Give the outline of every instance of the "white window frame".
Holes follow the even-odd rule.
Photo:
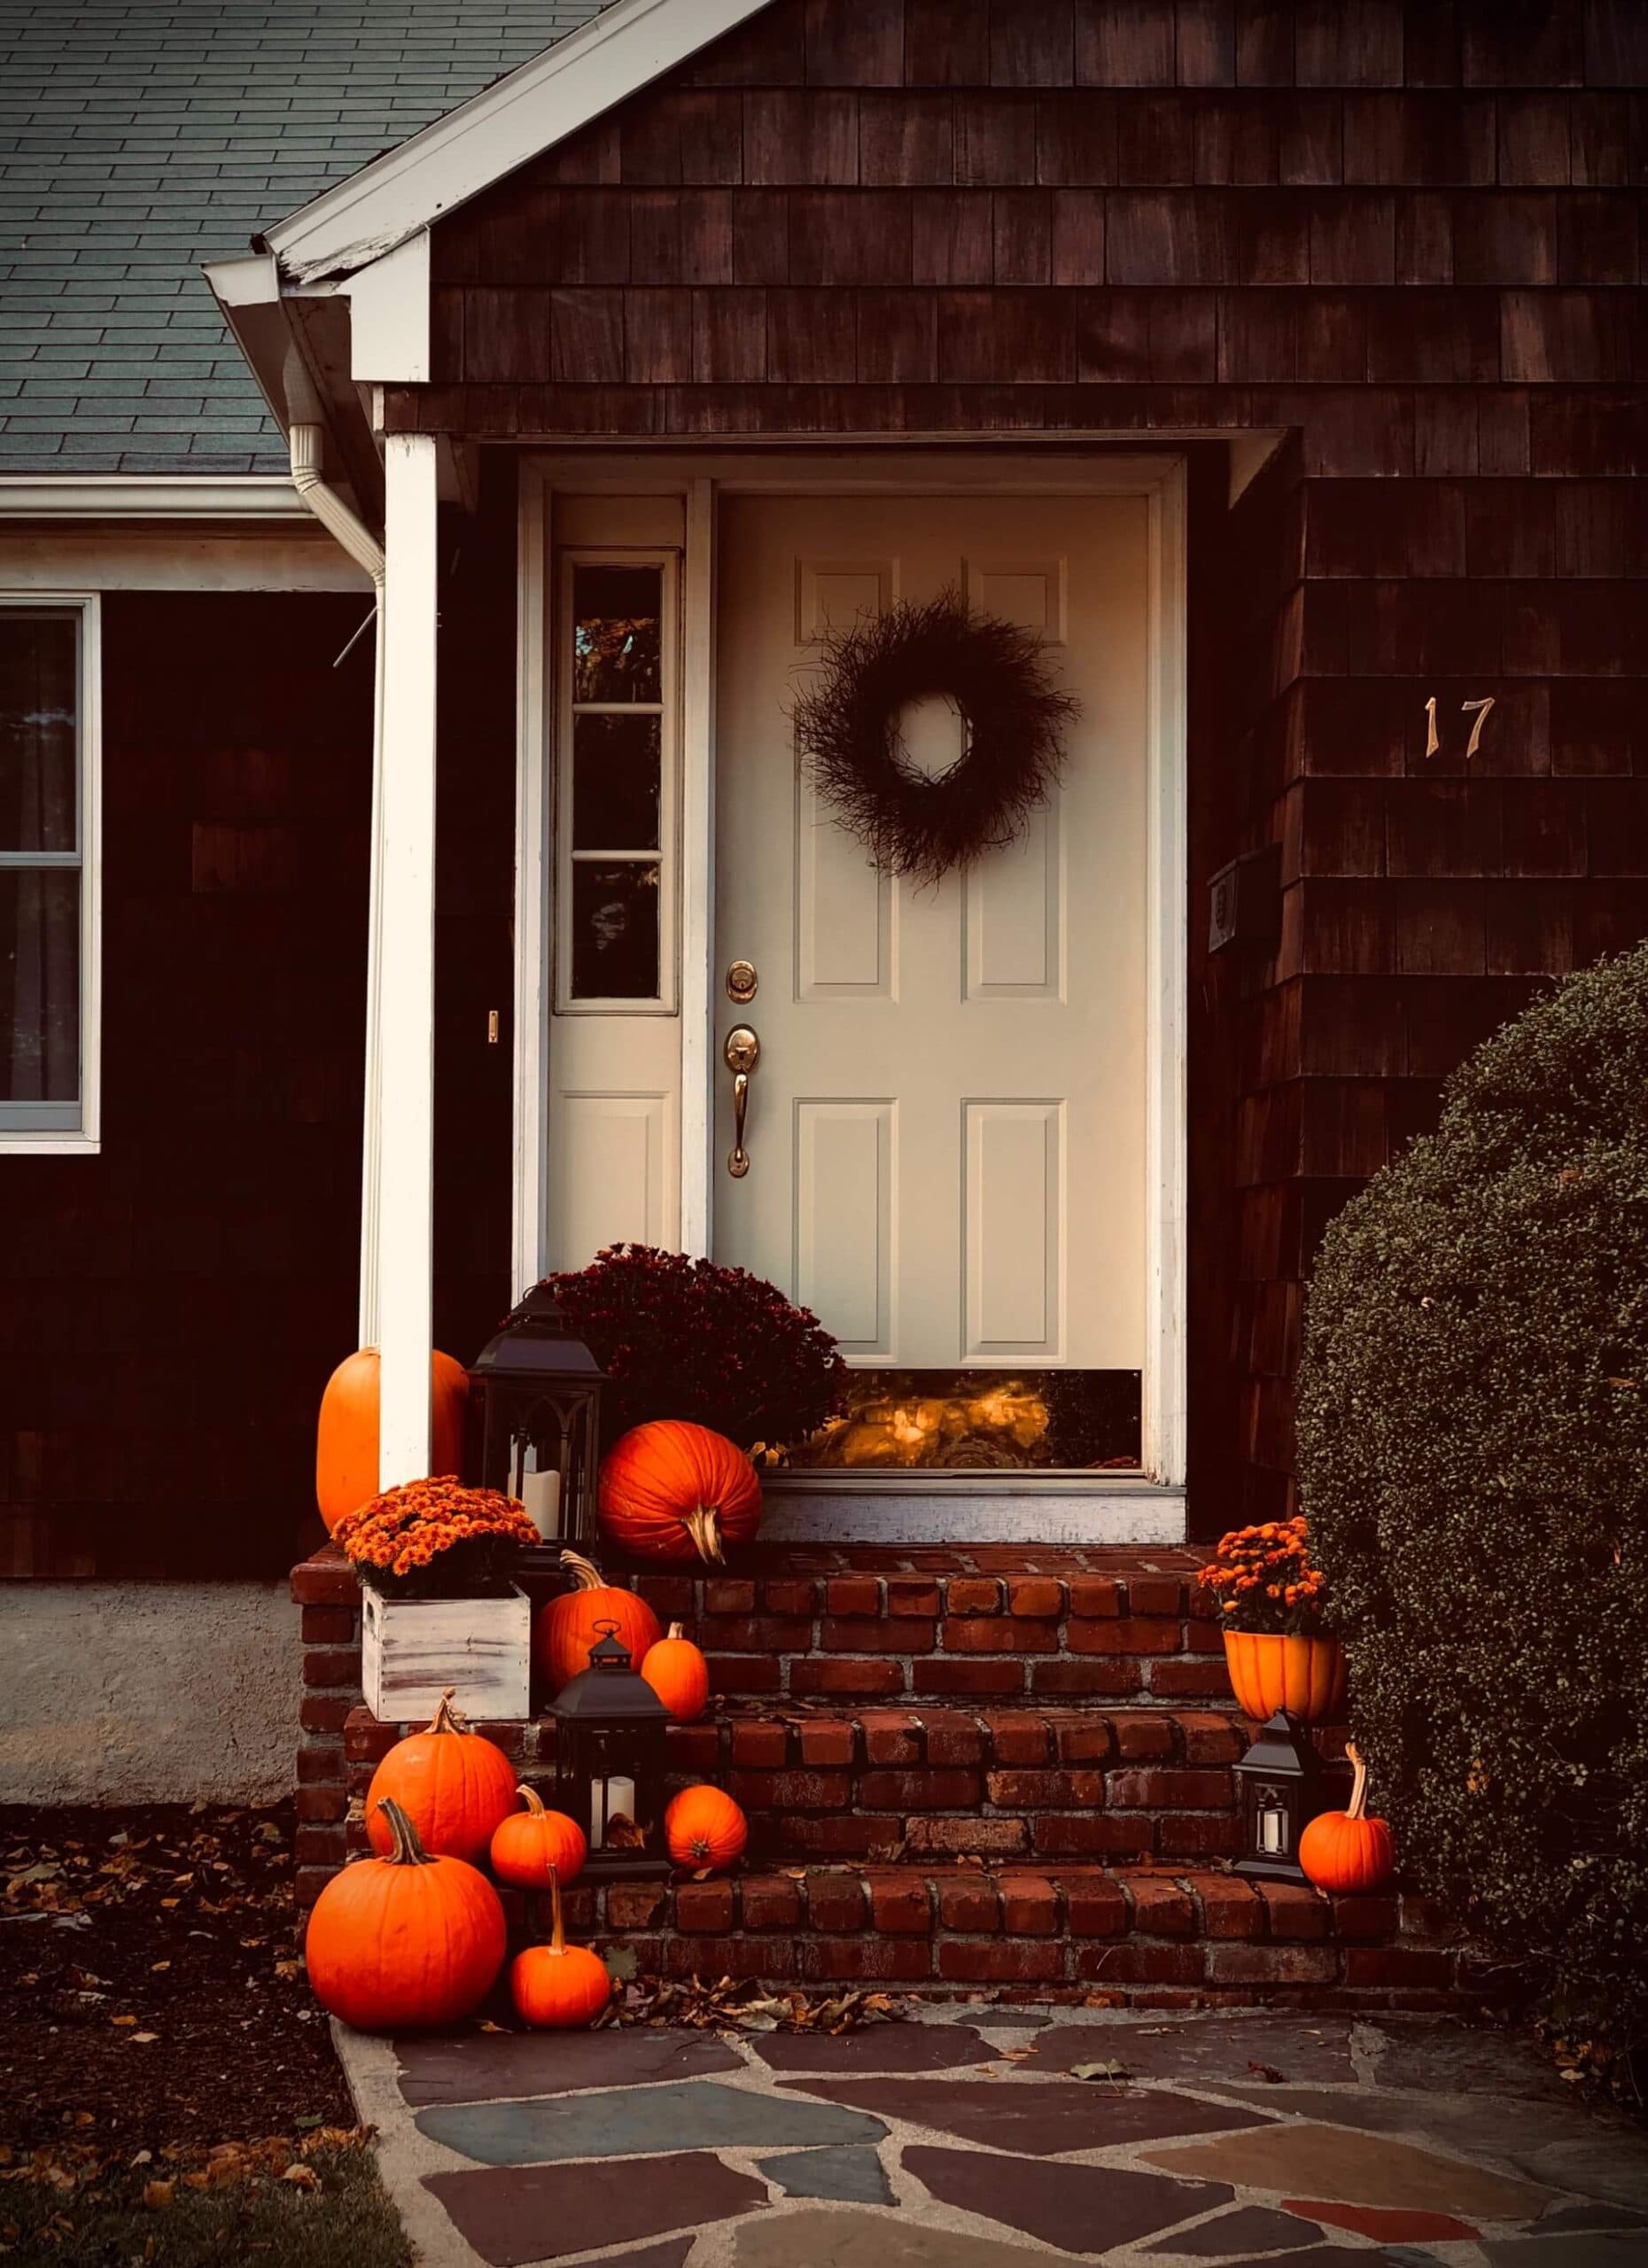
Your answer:
[[[81,875],[79,1125],[48,1129],[6,1122],[4,1113],[19,1106],[0,1101],[0,1154],[96,1154],[100,1148],[102,964],[102,747],[100,594],[87,590],[0,590],[0,608],[32,612],[79,612],[79,644],[77,807],[78,864]],[[0,850],[0,865],[14,867],[70,863],[63,855],[51,859]]]

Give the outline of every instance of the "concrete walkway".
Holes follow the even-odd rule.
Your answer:
[[[390,2042],[334,2028],[361,2117],[379,2128],[383,2173],[426,2268],[600,2262],[616,2268],[1027,2268],[1030,2262],[1101,2258],[1119,2268],[1648,2268],[1648,2132],[1582,2104],[1524,2040],[1435,2022],[1259,2015],[1185,2016],[950,2006],[842,2036],[634,2031],[527,2035],[478,2031]]]

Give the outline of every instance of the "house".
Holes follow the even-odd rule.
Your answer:
[[[1554,975],[1636,941],[1648,925],[1648,841],[1636,723],[1646,625],[1639,232],[1648,16],[1630,0],[1406,9],[1396,0],[636,0],[231,10],[211,35],[167,1],[104,23],[12,4],[11,272],[0,392],[0,690],[10,1084],[0,1103],[9,1370],[4,1612],[66,1725],[89,1714],[107,1636],[147,1600],[167,1680],[203,1675],[203,1619],[238,1681],[286,1565],[315,1538],[307,1470],[320,1386],[350,1346],[383,1348],[385,1480],[426,1470],[429,1349],[470,1357],[523,1285],[621,1237],[735,1259],[819,1309],[860,1371],[1100,1380],[1132,1461],[797,1474],[780,1488],[776,1532],[797,1539],[1174,1547],[1289,1502],[1290,1382],[1312,1248],[1343,1200],[1432,1116],[1447,1071]],[[1033,633],[1072,711],[1061,777],[1000,848],[926,889],[875,868],[789,757],[792,703],[844,625],[946,592]],[[938,777],[961,751],[956,715],[931,701],[909,717],[907,761]],[[33,1719],[0,1756],[32,1788]]]

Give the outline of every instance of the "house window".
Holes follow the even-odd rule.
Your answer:
[[[579,552],[564,555],[557,655],[556,1006],[563,1013],[672,1013],[674,984],[675,555]]]
[[[11,1150],[86,1149],[97,1141],[97,891],[98,755],[96,599],[79,597],[0,599],[0,1147]]]

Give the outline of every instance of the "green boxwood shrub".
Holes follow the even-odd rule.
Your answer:
[[[1298,1408],[1301,1490],[1352,1665],[1352,1710],[1380,1807],[1397,1829],[1404,1874],[1432,1891],[1570,2016],[1605,2016],[1616,2039],[1648,2037],[1648,946],[1575,976],[1481,1046],[1448,1083],[1438,1130],[1417,1140],[1347,1207],[1327,1232],[1310,1286]]]

